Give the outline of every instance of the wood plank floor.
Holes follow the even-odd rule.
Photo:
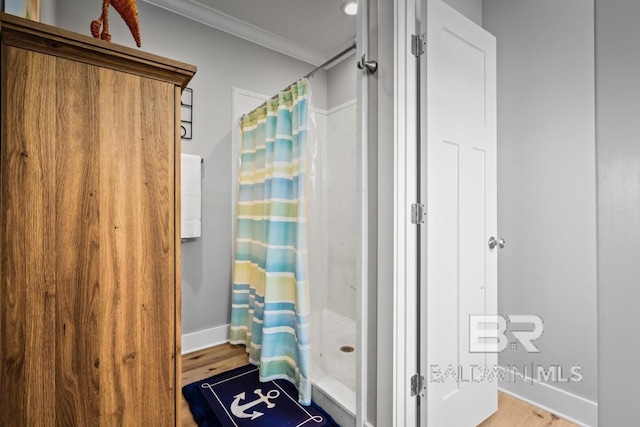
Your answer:
[[[248,356],[245,350],[245,347],[241,345],[235,346],[228,344],[224,344],[218,346],[187,354],[182,356],[182,386],[240,367],[248,364]],[[182,402],[181,415],[183,427],[197,427],[186,401],[182,396]]]
[[[192,353],[183,356],[182,361],[183,372],[182,379],[182,386],[248,364],[248,358],[244,346],[235,346],[228,344],[218,346]],[[499,393],[498,402],[499,408],[497,412],[478,427],[577,427],[577,426],[550,413],[521,401],[503,393]],[[197,427],[192,417],[186,401],[182,397],[182,427]]]
[[[498,404],[498,411],[477,427],[575,427],[579,427],[574,424],[560,418],[553,414],[512,397],[499,391]]]

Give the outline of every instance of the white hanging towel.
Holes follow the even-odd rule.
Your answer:
[[[186,154],[181,154],[181,238],[195,238],[201,236],[201,166],[202,160],[201,156]]]

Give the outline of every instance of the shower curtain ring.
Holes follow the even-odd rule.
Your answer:
[[[377,61],[374,60],[366,61],[366,55],[365,53],[362,57],[360,61],[358,61],[357,66],[361,70],[366,68],[366,69],[369,74],[373,74],[377,71],[377,67],[378,67]]]

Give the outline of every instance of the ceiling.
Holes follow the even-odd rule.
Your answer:
[[[341,9],[343,0],[143,0],[174,12],[264,46],[316,65],[322,63],[353,42],[356,34],[356,17],[345,15]]]

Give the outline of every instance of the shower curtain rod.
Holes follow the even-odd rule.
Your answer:
[[[310,72],[304,76],[304,78],[308,78],[312,76],[322,69],[329,65],[330,64],[348,53],[353,50],[356,50],[357,46],[354,40],[353,44],[343,50],[319,66],[314,69]]]
[[[353,44],[343,50],[325,62],[306,74],[303,78],[307,78],[311,77],[319,71],[335,61],[339,59],[351,51],[356,50],[357,46],[354,40]],[[279,92],[287,90],[291,85],[289,85],[284,89],[280,91],[269,99],[275,99],[279,96]],[[265,101],[253,110],[254,111],[260,109],[266,105],[266,101]],[[244,116],[243,114],[240,118],[241,121]]]

